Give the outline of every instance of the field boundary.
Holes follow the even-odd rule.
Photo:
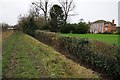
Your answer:
[[[66,53],[71,56],[72,56],[72,59],[75,58],[77,59],[77,62],[86,66],[88,66],[94,70],[99,72],[103,74],[103,76],[108,76],[112,79],[115,79],[120,77],[119,74],[120,74],[119,63],[120,56],[119,54],[120,48],[116,46],[112,45],[108,45],[98,41],[97,42],[90,40],[86,38],[82,38],[68,37],[60,36],[54,33],[50,32],[48,32],[37,30],[35,35],[37,36],[35,38],[44,43],[55,48],[57,50],[62,53]]]

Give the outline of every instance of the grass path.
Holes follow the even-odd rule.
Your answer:
[[[3,47],[2,45],[3,51],[3,56],[2,61],[3,61],[2,65],[3,73],[3,77],[9,78],[13,77],[14,78],[39,78],[43,77],[60,78],[80,78],[99,78],[99,75],[91,70],[89,69],[87,69],[68,59],[64,56],[57,52],[52,48],[46,45],[25,34],[18,32],[16,32],[11,35],[10,35],[4,40],[3,41]]]

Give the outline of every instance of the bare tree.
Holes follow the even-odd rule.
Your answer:
[[[81,18],[80,21],[81,22],[83,22],[85,20]]]
[[[67,19],[70,11],[72,11],[75,7],[74,3],[73,5],[73,0],[59,0],[59,2],[61,5],[63,9],[65,17],[64,20],[66,26]]]
[[[45,21],[47,22],[47,18],[48,6],[48,0],[44,0],[44,2],[41,0],[38,1],[40,2],[34,2],[31,4],[35,5],[37,10],[42,10],[44,14]]]
[[[31,6],[29,10],[29,14],[30,16],[34,16],[34,18],[37,18],[39,15],[38,9],[35,7]]]

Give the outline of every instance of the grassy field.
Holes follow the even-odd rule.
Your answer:
[[[18,78],[38,78],[42,77],[59,78],[59,77],[66,78],[99,78],[99,74],[89,69],[87,69],[79,65],[71,60],[68,59],[64,56],[57,52],[52,48],[42,43],[27,35],[20,32],[15,32],[13,33],[9,33],[12,35],[5,35],[6,33],[3,34],[3,38],[4,37],[2,41],[3,45],[2,46],[3,51],[2,56],[3,54],[2,63],[3,61],[2,66],[3,71],[2,72],[2,76],[4,77],[11,78],[9,77]],[[5,37],[6,36],[8,37]]]
[[[118,40],[118,35],[108,34],[74,34],[68,33],[70,34],[60,34],[63,36],[74,37],[87,38],[100,41],[105,42],[111,44],[115,44],[120,46],[120,42],[118,41],[119,39]],[[119,37],[120,37],[120,36],[119,35]]]

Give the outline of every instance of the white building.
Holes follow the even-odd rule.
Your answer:
[[[91,24],[90,29],[91,34],[92,33],[96,33],[100,32],[103,33],[103,31],[102,27],[104,26],[104,22],[96,23],[95,22]]]
[[[14,28],[12,27],[8,27],[8,30],[14,30]]]
[[[108,32],[112,33],[112,32],[116,31],[116,24],[115,24],[113,19],[112,22],[103,20],[98,20],[96,21],[91,23],[90,21],[89,25],[90,23],[90,33],[101,33]]]

